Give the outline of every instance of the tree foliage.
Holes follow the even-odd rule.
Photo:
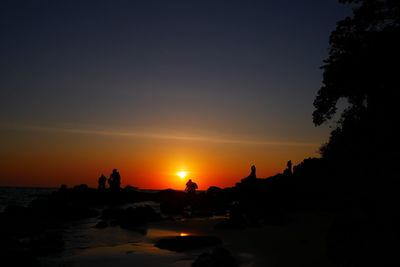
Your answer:
[[[384,104],[385,98],[395,97],[395,92],[399,87],[399,65],[400,1],[396,0],[340,0],[340,2],[354,4],[353,16],[338,22],[336,29],[331,33],[329,57],[324,61],[323,70],[323,84],[314,102],[315,110],[313,114],[314,124],[319,125],[331,119],[336,112],[337,101],[341,98],[347,99],[349,106],[342,115],[342,119],[359,116],[367,109],[371,109],[378,105]]]
[[[397,127],[394,123],[397,119],[399,101],[400,77],[400,0],[339,0],[339,2],[352,5],[353,9],[353,15],[338,22],[336,28],[330,35],[330,46],[329,55],[322,66],[323,72],[323,85],[320,89],[314,101],[315,110],[313,114],[314,124],[318,126],[331,120],[337,111],[337,104],[339,99],[347,99],[348,107],[341,113],[338,128],[331,133],[331,139],[321,150],[323,156],[330,152],[338,150],[340,145],[347,148],[351,146],[355,147],[354,143],[359,143],[360,146],[366,145],[359,142],[361,137],[368,136],[364,141],[369,142],[373,139],[377,146],[383,145],[382,141],[388,142],[393,136],[393,130]]]

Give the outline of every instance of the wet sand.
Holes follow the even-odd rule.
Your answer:
[[[331,223],[329,216],[303,213],[295,213],[290,215],[290,222],[284,225],[268,225],[258,228],[249,228],[242,230],[214,230],[214,225],[223,218],[195,219],[181,219],[174,221],[167,221],[148,224],[147,233],[143,234],[115,227],[110,227],[103,229],[92,228],[96,221],[92,219],[76,225],[65,232],[66,250],[60,255],[42,258],[43,266],[150,266],[190,266],[197,256],[204,252],[211,250],[213,248],[205,248],[181,253],[158,249],[154,244],[160,238],[186,234],[195,235],[216,235],[222,239],[224,247],[231,251],[242,267],[281,266],[334,266],[326,257],[324,241],[325,234]]]

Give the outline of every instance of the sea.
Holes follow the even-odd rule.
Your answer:
[[[60,188],[38,187],[0,187],[0,212],[3,212],[5,208],[10,205],[17,205],[27,207],[31,201],[38,197],[48,195],[58,190]],[[151,193],[156,193],[160,191],[156,189],[135,189],[142,192]],[[204,191],[198,190],[200,193]]]
[[[93,227],[102,219],[98,217],[71,222],[61,230],[65,247],[62,252],[38,257],[43,267],[61,266],[68,267],[79,266],[98,267],[113,266],[136,266],[157,267],[161,266],[184,267],[190,267],[192,262],[207,249],[202,249],[185,252],[176,252],[159,249],[153,245],[161,238],[188,235],[206,235],[215,234],[213,226],[222,218],[198,218],[192,219],[178,218],[171,218],[158,222],[150,222],[145,228],[133,230],[111,225],[103,229]],[[27,206],[34,199],[40,196],[46,195],[58,190],[58,188],[16,187],[0,187],[0,213],[7,206],[13,204]],[[159,203],[148,201],[123,205],[121,209],[130,206],[150,205],[156,212],[160,212]],[[154,193],[160,190],[141,190]]]
[[[58,190],[58,188],[54,188],[32,187],[0,187],[0,212],[3,212],[5,208],[9,205],[18,205],[26,207],[34,199],[40,196],[51,194],[53,192]]]

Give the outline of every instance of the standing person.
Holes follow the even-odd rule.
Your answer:
[[[106,182],[107,178],[103,175],[105,174],[101,174],[101,175],[98,179],[98,189],[103,190],[106,188]]]
[[[113,170],[114,174],[114,185],[116,189],[120,189],[121,181],[121,177],[118,171],[116,170],[118,169],[115,169]]]
[[[290,159],[287,163],[287,166],[288,174],[290,174],[291,176],[292,172],[292,163]]]
[[[109,186],[110,184],[110,189],[115,190],[121,189],[120,188],[121,178],[119,172],[118,173],[117,169],[113,169],[112,173],[111,173],[109,178],[108,180]]]
[[[256,176],[256,167],[257,166],[253,165],[251,167],[251,172],[249,176],[249,178],[254,178],[255,180]]]
[[[186,188],[185,191],[186,191],[190,194],[195,194],[195,192],[198,187],[196,183],[192,182],[192,181],[190,178],[189,180],[186,184]]]
[[[292,169],[292,163],[290,159],[287,163],[287,167],[284,171],[283,174],[288,175],[289,175],[289,176],[293,174]]]
[[[114,189],[114,184],[113,179],[111,174],[110,176],[107,180],[107,181],[109,185],[109,189]]]

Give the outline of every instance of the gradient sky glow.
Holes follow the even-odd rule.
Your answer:
[[[327,57],[328,37],[337,22],[351,11],[334,0],[282,1],[103,1],[9,1],[0,2],[0,98],[0,185],[54,186],[84,183],[94,187],[101,172],[108,176],[114,167],[120,170],[123,186],[129,184],[143,188],[169,188],[183,189],[185,183],[175,174],[182,169],[204,189],[211,185],[230,186],[248,174],[251,164],[256,164],[258,177],[266,177],[281,171],[289,158],[296,164],[306,157],[316,156],[319,145],[327,140],[329,129],[325,127],[316,128],[312,123],[313,100],[321,84],[321,61]]]

